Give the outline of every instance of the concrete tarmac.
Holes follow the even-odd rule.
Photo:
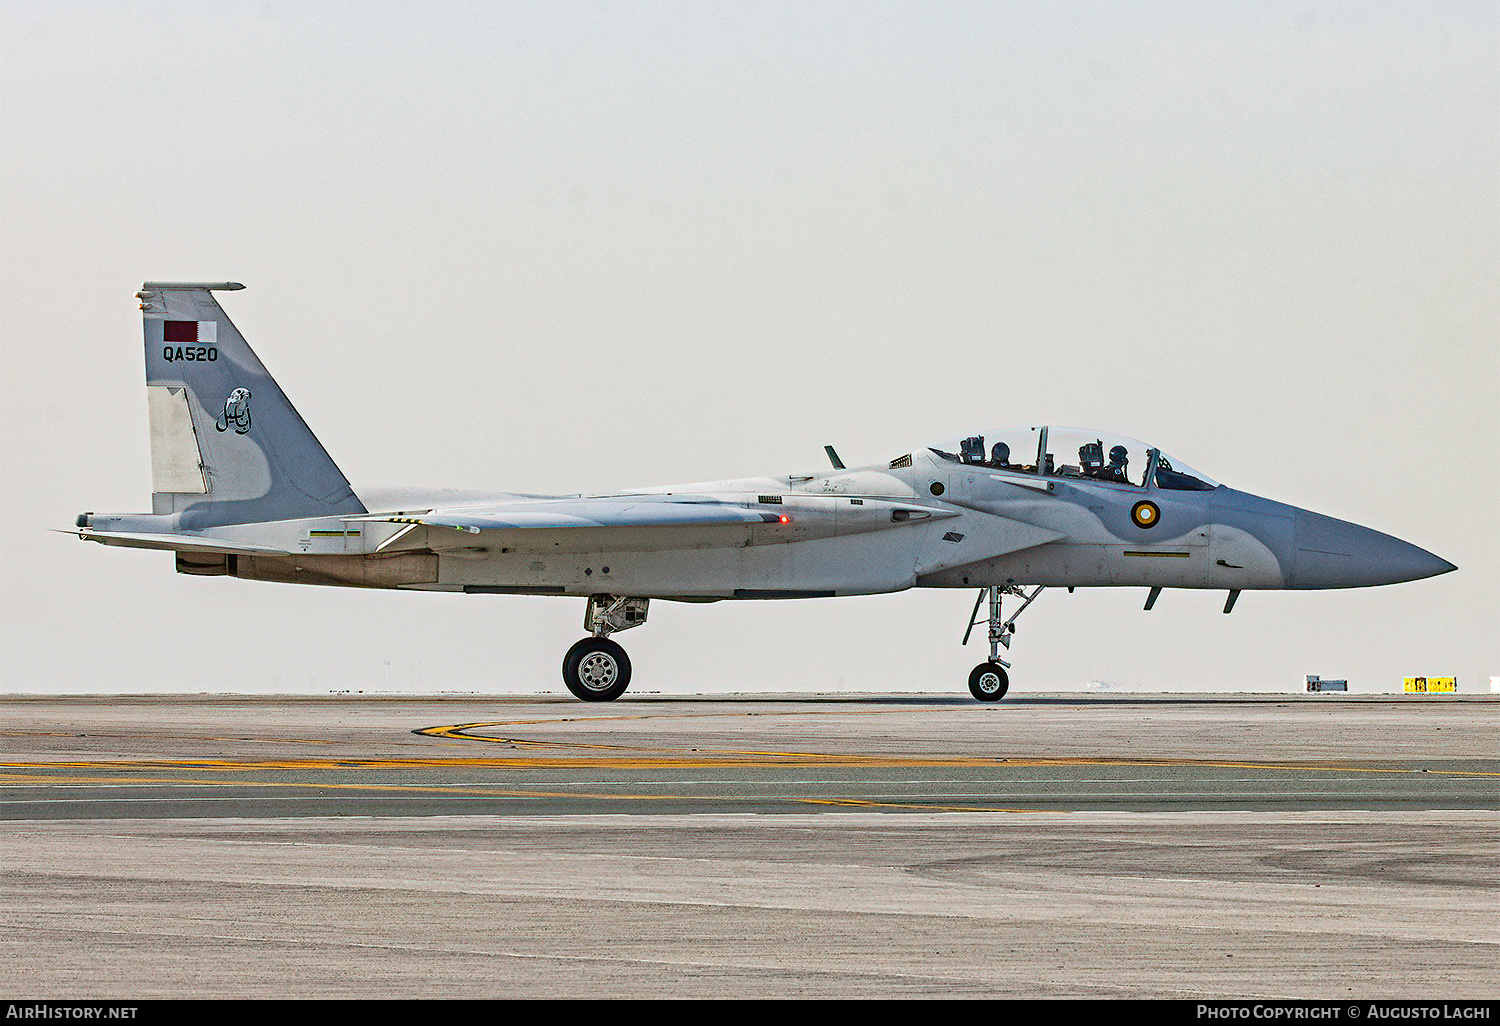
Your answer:
[[[550,698],[208,697],[0,698],[0,811],[7,843],[0,885],[0,990],[7,998],[294,997],[848,997],[1495,998],[1500,974],[1500,705],[1487,698],[1025,696],[988,707],[954,696],[635,698],[600,706]]]

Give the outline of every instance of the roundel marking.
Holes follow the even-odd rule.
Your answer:
[[[1155,503],[1148,500],[1143,500],[1136,503],[1131,509],[1131,519],[1136,526],[1143,529],[1153,528],[1158,522],[1160,517],[1160,509]]]

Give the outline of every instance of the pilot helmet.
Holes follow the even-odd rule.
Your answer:
[[[1115,445],[1109,450],[1110,464],[1113,466],[1124,466],[1128,461],[1128,452],[1125,446],[1121,445]]]
[[[1002,442],[998,442],[992,447],[991,458],[992,463],[1005,464],[1009,463],[1010,455],[1010,449],[1007,443]]]

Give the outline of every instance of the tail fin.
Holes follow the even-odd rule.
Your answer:
[[[243,289],[239,283],[146,282],[138,294],[144,314],[145,361],[151,436],[154,514],[181,514],[181,527],[199,527],[367,512],[345,478],[214,298],[212,291]]]

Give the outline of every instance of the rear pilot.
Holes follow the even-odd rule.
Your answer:
[[[1109,452],[1109,464],[1100,475],[1102,479],[1128,484],[1127,470],[1128,466],[1128,450],[1122,445],[1114,445]]]

